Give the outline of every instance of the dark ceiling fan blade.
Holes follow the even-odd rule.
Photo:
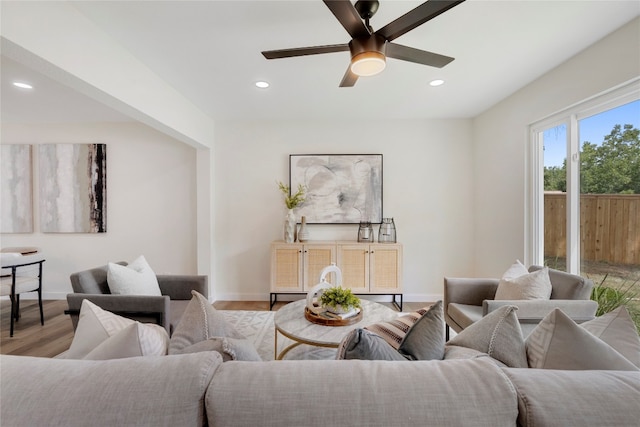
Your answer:
[[[434,67],[441,68],[453,61],[454,58],[426,51],[417,49],[394,43],[387,43],[386,56],[392,58],[416,63]]]
[[[371,33],[360,17],[360,15],[349,0],[323,0],[326,5],[331,11],[337,19],[350,35],[352,38],[365,37],[370,35]]]
[[[353,87],[357,81],[358,79],[358,75],[357,75],[351,71],[350,64],[346,71],[340,84],[339,87]]]
[[[274,59],[310,55],[332,53],[336,52],[349,51],[349,44],[339,44],[337,45],[328,45],[309,47],[285,49],[266,51],[261,52],[266,59]]]
[[[402,16],[376,31],[376,34],[380,35],[389,41],[393,40],[443,13],[465,1],[466,0],[430,0],[415,8]]]

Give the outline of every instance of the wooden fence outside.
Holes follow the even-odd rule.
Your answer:
[[[640,194],[581,194],[580,207],[581,259],[586,261],[607,262],[614,264],[621,264],[640,265]],[[545,257],[566,257],[566,193],[549,192],[544,194],[544,229]]]

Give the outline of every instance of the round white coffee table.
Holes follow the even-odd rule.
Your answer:
[[[326,326],[310,322],[305,318],[304,311],[306,304],[306,300],[301,300],[287,304],[276,312],[274,318],[275,330],[275,343],[274,352],[276,360],[282,360],[289,351],[298,346],[305,344],[318,347],[337,348],[344,337],[351,331],[357,328],[361,328],[378,322],[389,321],[397,317],[398,312],[381,304],[362,299],[361,300],[363,318],[359,322],[346,326]],[[286,347],[278,355],[278,333],[294,341],[294,343]]]

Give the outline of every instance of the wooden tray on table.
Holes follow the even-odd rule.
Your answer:
[[[359,309],[359,312],[355,315],[345,319],[334,319],[326,317],[321,314],[317,314],[311,311],[305,305],[305,318],[310,322],[326,326],[346,326],[358,323],[361,319],[362,321],[363,313],[362,309]]]

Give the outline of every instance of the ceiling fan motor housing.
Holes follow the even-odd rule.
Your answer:
[[[387,41],[381,36],[374,34],[367,37],[354,38],[350,41],[349,45],[351,56],[351,71],[360,76],[369,76],[377,74],[385,68],[386,60],[386,51]]]
[[[367,52],[376,52],[386,57],[386,49],[387,41],[381,36],[376,34],[372,34],[371,36],[352,39],[349,43],[352,61],[357,55]]]

